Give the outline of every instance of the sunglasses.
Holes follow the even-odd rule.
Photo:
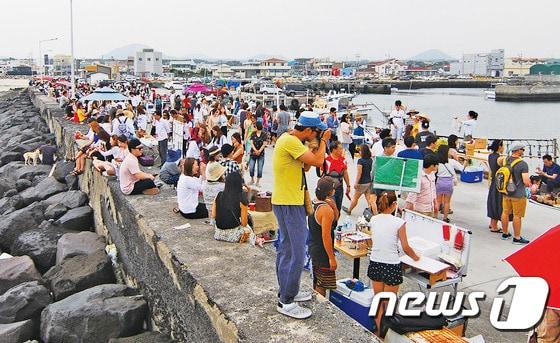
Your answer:
[[[143,150],[143,147],[137,147],[135,148],[132,149]]]

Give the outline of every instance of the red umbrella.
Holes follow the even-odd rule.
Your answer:
[[[186,93],[196,93],[200,92],[201,93],[206,93],[210,91],[210,88],[207,86],[201,83],[194,83],[186,88],[184,91]]]
[[[506,258],[505,261],[511,265],[521,277],[540,277],[546,280],[549,286],[550,292],[547,307],[555,309],[560,309],[560,274],[557,269],[560,264],[560,255],[558,248],[560,245],[560,225],[550,229],[523,247]]]

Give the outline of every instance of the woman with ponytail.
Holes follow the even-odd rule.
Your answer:
[[[405,221],[393,215],[397,208],[397,198],[394,192],[390,191],[384,191],[377,199],[377,206],[379,214],[373,217],[370,222],[373,243],[370,256],[370,263],[368,267],[368,276],[371,280],[372,286],[375,295],[380,292],[390,292],[397,293],[400,285],[403,281],[402,269],[399,257],[399,240],[401,243],[404,253],[416,261],[420,258],[408,244],[406,232],[406,225]],[[377,327],[377,335],[380,336],[380,324],[382,315],[385,311],[386,301],[382,301],[378,307],[375,320]]]

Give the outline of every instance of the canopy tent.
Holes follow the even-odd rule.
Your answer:
[[[113,89],[109,87],[100,87],[102,88],[97,88],[94,92],[80,99],[80,101],[96,101],[94,100],[101,101],[124,101],[129,99],[127,97]]]

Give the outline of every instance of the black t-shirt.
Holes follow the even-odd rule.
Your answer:
[[[250,138],[256,150],[260,149],[263,146],[267,139],[267,134],[263,132],[265,131],[261,131],[261,133],[259,137],[256,132],[252,133]],[[251,156],[256,157],[264,157],[264,153],[265,151],[263,150],[260,155],[255,155],[253,150],[251,148]]]
[[[415,142],[418,146],[418,149],[422,149],[426,147],[426,139],[428,136],[432,136],[436,137],[431,132],[427,131],[421,131],[416,135]]]
[[[361,176],[358,182],[358,184],[365,184],[370,183],[372,182],[372,178],[371,173],[372,169],[373,159],[371,158],[363,159],[365,158],[361,158],[357,161],[358,165],[362,165],[362,171]]]
[[[216,198],[216,227],[219,229],[232,229],[241,226],[241,204],[234,206],[231,204],[226,204],[223,199],[223,192],[219,192]],[[246,193],[243,192],[241,202],[246,205],[248,204],[247,197]]]
[[[42,162],[43,164],[52,165],[54,162],[54,156],[56,152],[57,148],[51,145],[44,145],[39,148],[39,149],[42,155]]]

